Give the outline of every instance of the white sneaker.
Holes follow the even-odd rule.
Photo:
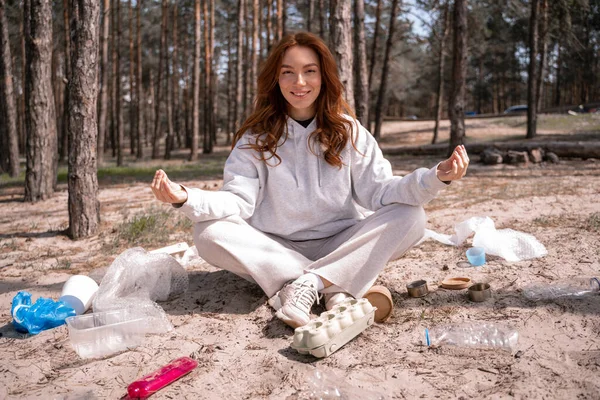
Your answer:
[[[350,298],[354,298],[353,296],[347,293],[343,292],[339,292],[337,293],[325,293],[324,296],[325,307],[327,311],[329,311],[339,304],[345,300]]]
[[[317,291],[313,284],[306,282],[299,283],[293,282],[281,289],[278,295],[278,301],[273,301],[274,304],[269,303],[274,307],[278,303],[282,305],[276,313],[276,316],[291,327],[295,328],[306,325],[310,320],[310,314],[312,306],[317,300],[319,296]]]

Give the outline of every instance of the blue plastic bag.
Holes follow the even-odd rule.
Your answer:
[[[12,323],[16,330],[24,333],[37,334],[44,330],[53,328],[64,324],[67,317],[76,315],[75,310],[71,307],[63,302],[41,297],[32,305],[31,294],[21,290],[13,299],[12,303],[11,312],[13,319]]]

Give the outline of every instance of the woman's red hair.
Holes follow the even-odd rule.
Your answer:
[[[339,78],[335,59],[326,45],[318,36],[307,32],[300,32],[286,35],[271,51],[261,69],[258,79],[254,111],[246,120],[236,133],[233,140],[233,147],[247,131],[254,137],[254,143],[250,142],[249,147],[261,154],[261,159],[265,161],[274,157],[280,162],[280,158],[276,153],[281,137],[286,133],[286,123],[288,116],[287,102],[281,92],[278,81],[284,53],[290,48],[296,46],[301,46],[313,49],[319,58],[322,83],[320,93],[315,102],[317,129],[310,134],[310,139],[314,138],[321,144],[326,162],[333,166],[341,167],[342,163],[341,153],[350,139],[354,147],[354,140],[351,136],[352,128],[352,121],[342,115],[346,113],[355,119],[355,115],[346,101],[342,98],[343,86]]]

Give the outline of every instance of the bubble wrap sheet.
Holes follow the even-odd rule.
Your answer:
[[[473,247],[483,247],[487,254],[498,256],[510,261],[519,261],[546,256],[547,251],[544,245],[541,243],[532,235],[510,229],[503,229],[497,230],[492,219],[488,217],[473,217],[460,223],[455,226],[455,234],[451,235],[442,234],[426,229],[424,239],[431,238],[447,245],[460,246],[471,234],[475,233],[473,240]]]
[[[136,247],[125,251],[118,256],[111,265],[102,280],[93,303],[93,312],[99,312],[120,309],[127,309],[136,318],[145,318],[148,333],[163,333],[171,330],[172,326],[163,309],[156,302],[171,299],[185,292],[188,287],[188,276],[186,271],[172,256],[165,254],[150,254],[140,247]]]

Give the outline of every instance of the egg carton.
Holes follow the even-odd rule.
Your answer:
[[[328,356],[338,350],[352,339],[365,330],[369,326],[373,324],[376,307],[373,307],[367,299],[348,299],[337,305],[332,310],[324,312],[316,319],[301,327],[296,328],[291,347],[295,349],[302,354],[310,354],[316,357],[320,358]]]

